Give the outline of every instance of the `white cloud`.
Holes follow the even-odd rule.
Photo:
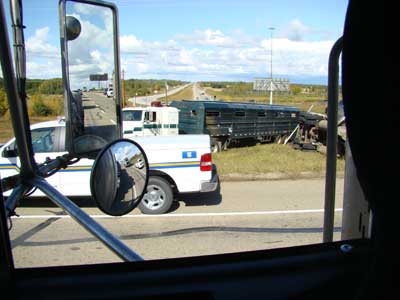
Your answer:
[[[49,60],[46,62],[41,62],[29,61],[28,59],[26,68],[27,70],[27,77],[30,78],[56,78],[56,77],[60,78],[61,76],[61,65],[60,61],[54,60]]]
[[[273,39],[273,64],[275,73],[293,75],[297,76],[301,75],[310,76],[326,76],[327,72],[329,51],[333,45],[334,41],[321,41],[315,42],[297,41],[293,41],[286,38]],[[262,47],[269,51],[268,56],[270,55],[270,48],[271,40],[265,40],[261,42]]]
[[[228,33],[215,29],[195,30],[190,34],[176,34],[173,39],[162,41],[150,41],[144,40],[132,34],[120,36],[121,62],[122,67],[125,71],[125,78],[173,78],[185,80],[205,80],[209,79],[218,80],[248,80],[254,77],[263,76],[269,76],[269,67],[271,51],[271,40],[247,35],[238,29]],[[273,39],[273,69],[275,76],[327,76],[328,56],[334,40],[307,41],[306,36],[312,30],[298,20],[294,20],[288,24],[285,34]],[[76,48],[69,53],[72,58],[70,70],[74,72],[79,80],[87,80],[88,72],[99,73],[108,73],[111,78],[112,62],[112,54],[103,47],[113,43],[107,28],[101,28],[81,19],[83,29],[80,38],[70,43]],[[32,53],[38,53],[43,46],[49,53],[54,53],[58,50],[47,42],[49,33],[49,28],[42,28],[37,30],[34,36],[29,39],[29,48]],[[30,68],[34,68],[35,72],[39,70],[37,66],[32,64]],[[46,66],[42,73],[49,72]],[[34,39],[42,41],[38,44]]]
[[[27,63],[26,69],[28,78],[48,78],[61,77],[61,73],[60,50],[58,44],[57,46],[50,44],[49,39],[50,29],[51,28],[47,27],[36,29],[34,35],[28,38],[25,43],[26,47]]]
[[[234,48],[239,47],[230,36],[228,36],[218,29],[214,30],[210,29],[202,30],[196,30],[191,34],[179,34],[174,37],[178,41],[189,44],[203,46],[212,46],[221,47]]]
[[[122,53],[139,53],[143,52],[143,48],[146,44],[142,41],[137,39],[136,36],[132,35],[124,35],[120,37],[120,48]]]
[[[60,51],[58,47],[51,45],[48,41],[48,37],[50,29],[49,27],[44,27],[36,30],[34,36],[27,39],[26,44],[27,58],[44,57],[54,59],[60,59]]]
[[[305,25],[298,19],[294,19],[289,23],[287,27],[283,29],[283,36],[288,38],[289,40],[296,41],[303,41],[305,38],[305,36],[313,31],[311,28]]]
[[[218,29],[208,29],[204,30],[194,30],[192,34],[175,34],[174,39],[163,42],[147,42],[132,35],[121,37],[121,54],[131,54],[128,59],[123,59],[123,65],[128,77],[148,77],[157,73],[159,77],[167,77],[187,73],[188,77],[195,75],[204,76],[204,81],[208,78],[236,78],[244,74],[248,75],[246,79],[252,76],[269,76],[270,51],[271,39],[262,40],[256,37],[247,36],[240,30],[235,30],[229,35]],[[287,33],[291,37],[273,38],[273,66],[274,74],[285,76],[327,76],[328,55],[334,41],[307,41],[303,40],[306,33],[312,31],[298,20],[294,20],[289,24]]]

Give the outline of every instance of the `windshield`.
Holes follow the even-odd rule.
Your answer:
[[[123,114],[123,121],[141,121],[142,119],[142,111],[140,110],[136,110],[134,111],[123,111],[122,116]]]
[[[90,177],[94,159],[81,159],[47,178],[54,187],[146,260],[165,259],[271,249],[321,243],[323,231],[326,160],[326,119],[328,63],[329,53],[336,40],[342,35],[347,1],[302,0],[242,1],[118,1],[121,74],[121,93],[108,94],[113,88],[113,71],[109,69],[107,80],[94,81],[88,76],[103,74],[96,69],[107,67],[107,53],[90,51],[84,46],[95,40],[97,45],[103,45],[112,23],[104,23],[100,10],[93,9],[84,3],[71,2],[85,30],[78,43],[85,51],[74,51],[77,64],[89,72],[83,73],[76,67],[77,88],[87,88],[77,101],[85,107],[81,120],[89,121],[93,118],[105,124],[116,123],[106,112],[110,106],[115,107],[113,99],[121,96],[124,137],[138,141],[146,153],[150,172],[146,194],[137,208],[122,218],[109,216],[98,209],[90,194]],[[10,233],[15,266],[19,268],[45,266],[106,263],[121,261],[114,254],[47,198],[33,190],[31,197],[20,200]],[[27,109],[32,124],[54,119],[65,114],[60,56],[59,26],[57,2],[47,0],[44,11],[42,2],[26,1],[24,20],[28,64],[27,73]],[[337,177],[334,228],[334,240],[341,240],[345,168],[345,125],[338,129]],[[54,137],[50,131],[39,132],[32,139],[39,164],[64,153],[51,151],[65,140],[65,130],[59,129]],[[13,137],[3,84],[0,84],[0,145]],[[0,178],[18,174],[19,158],[0,155]],[[131,122],[144,120],[143,111],[153,112],[140,124]],[[139,161],[132,166],[141,171],[145,164]]]

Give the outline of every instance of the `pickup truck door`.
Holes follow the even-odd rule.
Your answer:
[[[59,190],[63,194],[67,196],[91,196],[90,187],[90,176],[92,167],[94,160],[83,158],[77,162],[73,164],[68,166],[66,169],[62,169],[57,172],[60,181]],[[66,153],[65,142],[65,127],[60,127],[60,151],[59,155],[62,155]]]
[[[59,155],[59,145],[60,127],[50,127],[46,128],[31,129],[32,143],[35,160],[39,164],[44,162],[47,157],[52,159]],[[7,143],[1,154],[1,162],[0,166],[1,170],[1,177],[6,177],[14,175],[19,172],[20,164],[20,160],[18,156],[12,156],[6,155],[6,151],[10,151],[16,150],[14,153],[17,154],[17,151],[15,140],[10,141],[12,142]],[[57,188],[59,187],[59,174],[57,173],[45,179],[52,185]],[[38,190],[32,195],[37,196],[43,196],[44,194]],[[9,196],[10,191],[4,194]]]

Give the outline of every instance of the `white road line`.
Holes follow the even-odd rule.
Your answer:
[[[110,119],[110,122],[115,125],[116,125],[116,122],[114,120]]]
[[[127,215],[119,217],[115,217],[107,215],[89,215],[95,219],[118,218],[166,218],[189,217],[198,217],[221,216],[241,216],[264,215],[294,214],[315,213],[322,213],[325,211],[322,209],[308,209],[306,210],[293,210],[271,211],[265,211],[243,212],[236,212],[214,213],[178,213],[174,214],[152,215]],[[12,219],[35,219],[64,218],[71,218],[67,215],[21,215],[19,217],[13,216]],[[334,210],[336,212],[341,212],[343,211],[342,207]]]

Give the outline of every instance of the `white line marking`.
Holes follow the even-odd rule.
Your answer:
[[[116,122],[114,120],[110,119],[110,122],[115,125],[116,125]]]
[[[156,215],[137,215],[132,214],[119,217],[115,217],[107,215],[89,215],[95,219],[118,218],[163,218],[186,217],[198,217],[221,216],[240,216],[263,215],[268,215],[291,214],[318,213],[322,213],[325,211],[322,209],[308,209],[306,210],[293,210],[271,211],[266,211],[244,212],[236,212],[214,213],[183,213]],[[63,218],[70,218],[70,215],[21,215],[18,217],[14,216],[11,218],[18,219],[34,219]],[[336,212],[341,212],[343,211],[342,207],[334,210]]]

